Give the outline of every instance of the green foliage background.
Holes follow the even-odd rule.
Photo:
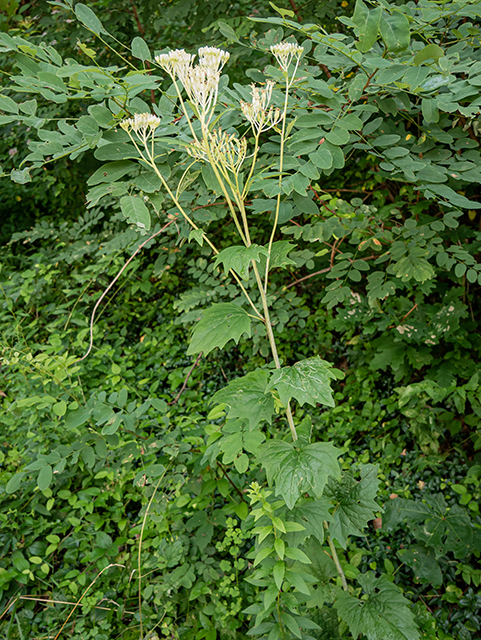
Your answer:
[[[324,638],[431,638],[480,638],[481,469],[480,292],[481,288],[480,155],[479,149],[480,3],[474,2],[379,4],[276,3],[280,13],[266,2],[88,2],[108,32],[124,44],[127,61],[144,69],[131,41],[141,36],[152,51],[216,44],[231,51],[225,102],[234,104],[247,80],[262,81],[272,73],[268,45],[292,34],[307,50],[302,82],[293,99],[288,172],[277,241],[286,242],[282,266],[271,275],[272,317],[284,366],[318,355],[346,375],[332,384],[334,401],[318,408],[309,389],[294,411],[300,434],[313,444],[332,443],[341,450],[342,480],[329,479],[324,493],[335,507],[302,501],[305,487],[290,495],[291,470],[279,473],[275,455],[284,456],[284,428],[270,405],[246,426],[235,380],[243,375],[250,392],[265,395],[269,357],[265,331],[197,359],[196,343],[186,355],[193,324],[211,303],[239,302],[238,290],[178,221],[137,253],[98,309],[90,357],[78,362],[88,347],[92,306],[146,237],[139,226],[126,222],[118,200],[145,187],[137,170],[128,165],[105,168],[97,143],[113,128],[98,106],[112,105],[100,82],[93,102],[75,78],[66,90],[38,72],[45,46],[82,65],[118,66],[118,59],[61,2],[2,6],[1,187],[1,367],[0,538],[1,635],[6,638],[55,637],[68,617],[63,633],[75,638],[139,638],[139,582],[145,637],[245,638],[259,615],[258,636],[270,632],[262,612],[277,589],[276,569],[253,566],[266,544],[253,542],[254,517],[247,491],[253,481],[265,487],[273,475],[290,512],[280,510],[278,519],[304,523],[306,531],[286,531],[287,546],[305,554],[291,558],[289,574],[300,623],[288,621],[287,637]],[[221,197],[213,197],[205,171],[186,185],[181,198],[198,224],[214,229],[219,247],[231,246],[234,230]],[[260,180],[249,209],[259,237],[268,242],[274,180]],[[129,88],[126,104],[133,112],[149,109],[170,91],[167,83],[154,80],[139,91]],[[351,590],[336,597],[339,580],[322,531],[327,519]],[[159,203],[144,189],[160,216],[150,207],[154,232],[176,212],[168,199]],[[266,162],[279,146],[275,131],[265,136],[261,150]],[[276,436],[282,448],[261,460],[264,442]],[[404,613],[395,633],[390,626],[400,610]],[[82,115],[85,128],[67,129]],[[183,171],[174,155],[173,179]],[[49,49],[47,64],[60,65]],[[77,609],[72,607],[95,579]],[[69,136],[83,145],[78,154]],[[372,611],[384,614],[372,623]]]

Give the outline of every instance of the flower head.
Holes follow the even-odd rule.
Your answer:
[[[120,125],[124,130],[128,132],[132,129],[139,137],[146,138],[148,134],[153,132],[160,125],[161,119],[153,114],[146,113],[142,114],[135,114],[133,118],[126,119],[121,122]]]
[[[196,67],[190,68],[183,82],[183,85],[189,98],[198,108],[202,115],[208,114],[215,105],[217,100],[218,88],[220,77],[220,72],[210,67],[203,66],[199,64]]]
[[[228,170],[234,173],[239,171],[245,159],[247,151],[247,142],[245,138],[240,139],[235,135],[226,133],[219,128],[214,130],[208,134],[207,141],[204,139],[193,144],[187,149],[188,153],[197,160],[206,161],[211,157],[216,164],[220,164]]]
[[[196,55],[189,54],[183,49],[177,49],[165,54],[156,55],[155,60],[172,78],[174,80],[178,77],[182,83],[192,65]]]
[[[199,60],[199,65],[208,68],[210,68],[214,71],[220,71],[230,58],[230,54],[223,50],[213,47],[203,47],[198,50]]]
[[[287,42],[283,42],[271,46],[270,49],[281,67],[281,69],[287,72],[290,64],[294,59],[298,62],[304,50],[300,46],[295,43]]]
[[[241,110],[246,118],[257,131],[259,133],[275,126],[282,118],[282,114],[278,108],[269,107],[269,103],[271,98],[273,88],[275,83],[272,81],[267,81],[265,87],[261,88],[251,85],[252,103],[247,103],[241,100]]]

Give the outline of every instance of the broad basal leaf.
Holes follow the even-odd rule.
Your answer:
[[[348,535],[365,536],[363,530],[366,526],[368,521],[372,519],[375,512],[381,509],[375,501],[378,486],[377,469],[376,465],[362,465],[360,471],[361,478],[356,480],[354,467],[344,474],[340,482],[330,479],[325,495],[330,498],[334,508],[332,516],[332,522],[329,526],[329,534],[332,538],[337,540],[342,547],[346,548]]]
[[[191,355],[203,352],[205,356],[212,351],[215,347],[223,348],[228,341],[232,339],[237,343],[242,335],[245,334],[249,337],[251,336],[251,319],[244,309],[233,303],[219,303],[213,305],[204,311],[201,319],[194,328],[189,348],[186,355]]]
[[[329,476],[338,477],[340,472],[337,459],[341,452],[329,443],[302,444],[298,446],[291,443],[277,440],[272,440],[261,447],[258,458],[266,470],[268,482],[275,485],[275,494],[283,497],[288,508],[292,509],[301,494],[307,492],[320,499]]]
[[[278,391],[281,402],[285,407],[291,398],[295,398],[302,406],[306,402],[314,407],[317,402],[331,407],[335,407],[329,380],[337,378],[330,364],[316,356],[299,362],[290,367],[284,367],[273,372],[268,390],[274,388]]]
[[[274,412],[274,400],[271,393],[266,392],[269,376],[268,371],[258,370],[249,373],[245,376],[235,379],[229,383],[227,387],[219,391],[211,398],[211,402],[216,403],[224,403],[230,407],[228,418],[240,418],[248,421],[250,430],[255,428],[262,420],[266,420],[270,424],[272,420],[272,416]]]
[[[409,601],[405,599],[399,587],[392,583],[384,576],[377,578],[373,572],[359,576],[358,581],[361,585],[366,595],[362,600],[353,597],[344,591],[339,594],[334,605],[343,621],[346,622],[355,640],[361,635],[365,635],[369,640],[418,640],[420,636],[419,631],[409,606]]]
[[[226,275],[231,268],[236,273],[242,278],[246,280],[248,279],[249,266],[252,261],[259,262],[261,255],[268,255],[267,248],[253,244],[249,247],[241,246],[231,246],[221,251],[216,257],[214,266],[223,265]]]

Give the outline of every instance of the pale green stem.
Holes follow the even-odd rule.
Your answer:
[[[151,166],[160,179],[164,187],[186,221],[194,230],[198,230],[199,228],[184,210],[175,196],[164,178],[156,166],[154,158],[150,156],[147,144],[144,145],[147,153],[148,159],[146,159],[135,141],[129,131],[129,136],[141,156],[142,160],[147,164]],[[236,281],[251,306],[255,312],[257,317],[264,321],[264,317],[262,315],[257,309],[255,305],[242,283],[240,279],[234,271],[230,269],[230,272]],[[202,236],[205,241],[210,247],[215,255],[219,254],[219,252],[204,232]]]
[[[206,124],[202,121],[202,131],[207,155],[209,162],[220,185],[229,207],[233,219],[240,236],[245,245],[249,246],[242,230],[230,195],[227,190],[221,175],[217,167],[211,152],[208,137],[208,132]]]
[[[260,132],[256,132],[254,128],[253,129],[255,137],[255,145],[253,159],[251,168],[247,179],[245,185],[243,192],[241,195],[242,200],[245,200],[254,171],[258,153]]]
[[[279,166],[279,195],[278,193],[276,208],[274,221],[268,247],[268,254],[266,262],[265,278],[264,287],[264,291],[267,292],[268,279],[270,260],[270,256],[278,222],[281,199],[281,193],[283,165],[284,155],[285,135],[289,88],[289,79],[286,71],[286,87],[282,122],[281,139]]]
[[[277,369],[280,369],[281,367],[274,335],[270,318],[267,298],[262,285],[262,281],[255,261],[252,261],[253,268],[262,301],[266,328],[267,333],[275,365]],[[289,402],[287,403],[286,412],[287,418],[293,441],[295,442],[298,438]]]
[[[338,555],[334,545],[328,533],[327,536],[327,540],[331,551],[332,557],[341,580],[344,591],[348,591],[348,587],[345,575],[339,561]],[[328,523],[325,521],[323,522],[326,533],[328,530]]]
[[[178,96],[181,104],[182,110],[185,116],[187,121],[193,137],[196,142],[198,142],[198,140],[193,128],[193,126],[188,114],[187,110],[180,91],[178,87],[176,82],[175,77],[171,76]]]

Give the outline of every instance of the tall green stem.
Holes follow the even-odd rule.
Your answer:
[[[146,141],[144,141],[144,147],[148,158],[145,157],[137,144],[130,134],[129,135],[132,141],[144,162],[153,169],[160,179],[162,184],[186,221],[194,230],[199,230],[199,228],[184,210],[176,197],[173,193],[165,179],[158,169],[154,159],[151,155]],[[255,305],[242,283],[240,279],[234,271],[230,269],[230,272],[236,281],[251,306],[256,314],[257,317],[264,321],[264,318],[257,309]],[[220,252],[217,249],[204,232],[203,231],[202,237],[216,255]]]
[[[289,85],[289,79],[286,71],[286,82],[284,104],[282,123],[280,152],[279,165],[279,192],[277,198],[276,208],[274,221],[268,247],[268,254],[266,264],[264,287],[264,291],[267,292],[268,277],[270,261],[270,256],[277,227],[280,209],[283,165],[285,139],[286,121],[288,101]]]
[[[344,591],[348,591],[348,586],[346,578],[342,568],[340,564],[336,549],[332,541],[330,536],[327,534],[327,535],[327,539],[332,556],[334,562],[338,573],[341,579],[342,586]],[[328,524],[325,520],[323,523],[325,529],[327,533],[328,530]]]

